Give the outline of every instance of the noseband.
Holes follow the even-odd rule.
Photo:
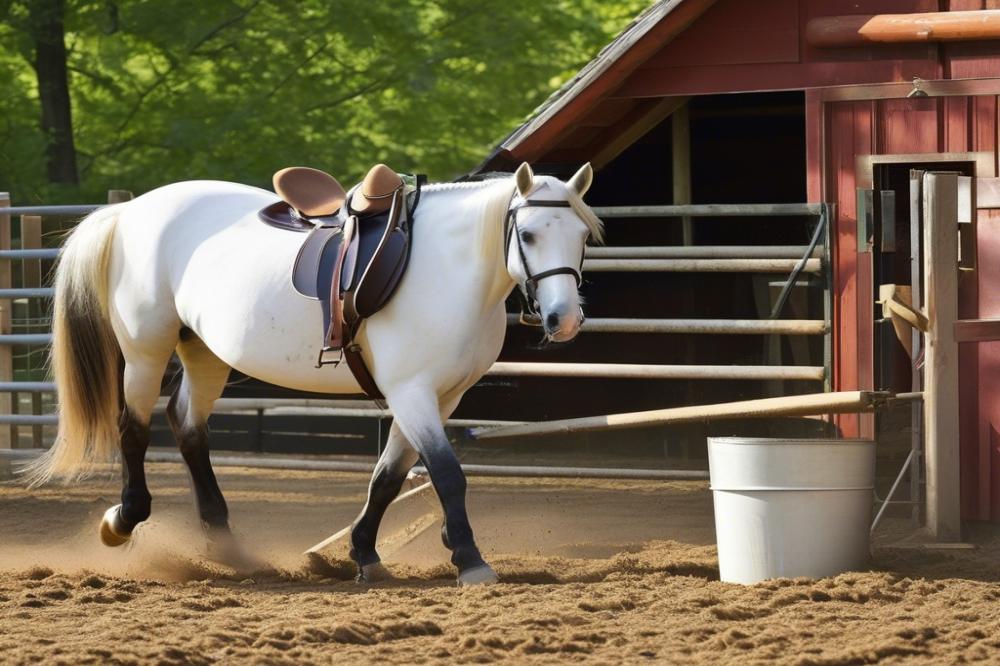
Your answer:
[[[539,200],[525,199],[523,202],[508,208],[505,224],[506,228],[505,241],[505,267],[509,259],[511,234],[515,238],[521,264],[527,277],[517,292],[522,303],[521,322],[528,325],[542,326],[541,316],[537,306],[536,292],[538,284],[541,280],[555,275],[568,274],[574,276],[578,289],[582,282],[582,269],[584,258],[582,253],[578,268],[564,266],[533,273],[528,263],[517,224],[517,212],[522,209],[532,207],[571,208],[569,201],[551,200]]]

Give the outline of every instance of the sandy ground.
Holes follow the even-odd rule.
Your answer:
[[[470,480],[470,512],[483,553],[497,568],[504,582],[488,588],[458,589],[434,528],[396,549],[386,561],[400,579],[371,585],[354,584],[341,552],[333,552],[331,566],[319,573],[305,565],[302,550],[350,522],[363,501],[366,480],[359,475],[231,469],[219,470],[238,534],[271,568],[250,574],[210,561],[193,515],[186,476],[178,465],[149,465],[155,516],[138,530],[132,546],[108,550],[95,534],[101,512],[116,501],[118,481],[104,478],[75,486],[28,491],[12,482],[0,483],[0,661],[7,663],[280,663],[381,662],[394,663],[526,661],[837,664],[999,662],[1000,654],[1000,533],[973,529],[976,550],[930,551],[906,543],[905,520],[888,524],[879,540],[871,571],[818,580],[779,580],[748,587],[718,583],[710,495],[706,483]],[[390,509],[388,534],[435,509],[432,496]]]

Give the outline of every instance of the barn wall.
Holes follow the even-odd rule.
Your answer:
[[[929,80],[1000,77],[1000,40],[965,43],[924,43],[821,49],[808,45],[804,31],[810,19],[836,15],[1000,9],[1000,0],[773,0],[719,0],[714,3],[691,3],[693,22],[682,29],[663,32],[661,46],[644,44],[643,58],[611,71],[599,97],[573,97],[563,115],[576,119],[560,129],[559,122],[522,140],[508,157],[575,165],[614,144],[638,119],[662,108],[663,98],[790,90],[805,91],[805,132],[807,201],[837,203],[832,252],[835,287],[834,386],[843,390],[873,387],[872,256],[857,249],[856,225],[857,157],[896,154],[990,152],[996,172],[998,100],[995,95],[849,101],[845,86],[910,82],[914,77]],[[1000,520],[1000,347],[999,342],[961,348],[961,415],[963,508],[966,518]],[[1000,317],[1000,295],[987,286],[1000,283],[1000,217],[981,210],[979,217],[979,269],[961,276],[959,303],[961,317]],[[836,419],[845,436],[874,435],[873,418],[846,415]],[[829,101],[834,89],[842,101]]]
[[[996,170],[998,97],[994,96],[877,100],[806,105],[823,117],[811,119],[812,135],[821,132],[824,137],[823,175],[818,188],[812,183],[809,197],[837,202],[837,214],[834,253],[836,292],[835,386],[839,389],[873,388],[873,330],[871,254],[857,251],[856,217],[857,157],[868,155],[991,152]],[[965,346],[960,349],[961,384],[961,417],[963,513],[967,519],[1000,520],[1000,453],[997,445],[1000,428],[1000,342]],[[1000,294],[988,285],[1000,284],[1000,215],[992,211],[979,211],[978,270],[960,274],[959,313],[961,318],[1000,317]],[[873,436],[874,430],[872,417],[843,416],[837,421],[846,436]],[[818,156],[814,149],[809,156],[814,162]]]

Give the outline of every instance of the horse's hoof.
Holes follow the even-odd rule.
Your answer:
[[[500,580],[495,572],[489,565],[485,564],[460,573],[457,582],[460,587],[475,585],[486,585],[496,583]]]
[[[101,541],[105,546],[112,547],[120,546],[128,542],[132,535],[122,529],[120,523],[120,515],[121,503],[108,509],[103,516],[100,525],[99,533]]]
[[[381,562],[377,562],[372,564],[366,565],[361,568],[357,578],[357,582],[362,583],[371,583],[393,579],[392,575],[386,567]]]

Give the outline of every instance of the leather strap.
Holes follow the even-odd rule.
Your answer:
[[[543,326],[541,316],[535,304],[537,302],[536,293],[538,284],[542,279],[559,274],[569,274],[574,276],[578,287],[582,284],[583,254],[578,269],[567,266],[550,269],[536,273],[532,273],[525,254],[517,225],[517,213],[520,209],[532,207],[547,207],[570,208],[571,204],[567,201],[559,200],[538,200],[526,199],[519,204],[510,206],[507,213],[504,251],[505,266],[509,257],[512,234],[515,240],[520,260],[526,276],[524,283],[519,285],[518,294],[522,304],[520,321],[525,324],[535,326]]]
[[[357,219],[350,215],[344,223],[338,257],[331,285],[330,302],[334,304],[327,336],[326,345],[327,349],[335,350],[342,348],[345,342],[343,323],[343,300],[341,296],[341,276],[343,263],[349,247],[354,238]]]
[[[344,347],[344,357],[348,364],[348,366],[359,385],[368,397],[376,400],[383,399],[384,397],[371,374],[363,358],[360,346],[355,343],[351,342]]]

